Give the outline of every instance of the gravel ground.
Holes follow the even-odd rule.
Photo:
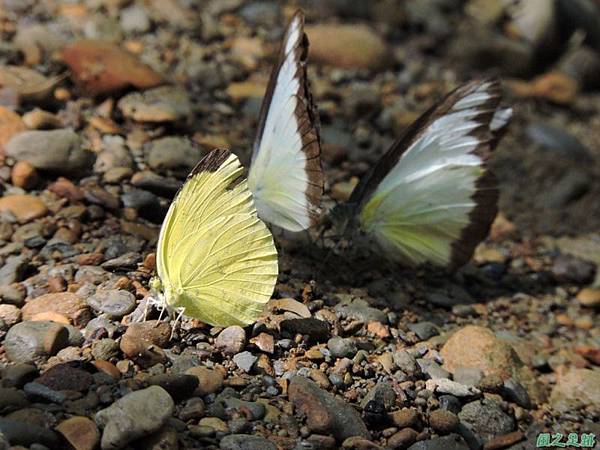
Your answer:
[[[0,10],[0,363],[0,449],[284,449],[531,449],[542,432],[600,436],[600,335],[596,326],[600,309],[600,97],[598,90],[600,3],[591,1],[538,2],[533,24],[510,16],[500,0],[308,1],[291,4],[277,2],[160,0],[5,1]],[[304,7],[311,46],[309,74],[321,119],[327,207],[347,199],[354,185],[408,124],[449,89],[475,76],[498,75],[504,79],[505,103],[515,106],[515,118],[491,162],[501,187],[500,211],[488,240],[479,246],[471,263],[454,275],[427,268],[415,270],[387,266],[372,255],[335,253],[330,235],[320,242],[316,228],[309,237],[275,234],[280,256],[280,275],[273,300],[255,326],[217,328],[186,319],[175,330],[150,307],[147,321],[142,321],[154,264],[158,230],[170,201],[190,169],[208,149],[227,146],[248,163],[260,103],[285,24],[298,5]],[[569,39],[574,24],[587,31]]]

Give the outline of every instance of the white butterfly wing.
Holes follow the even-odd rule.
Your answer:
[[[286,31],[278,62],[273,71],[262,106],[258,133],[254,146],[251,165],[248,178],[248,185],[254,196],[259,217],[270,223],[291,231],[300,231],[308,228],[317,221],[319,213],[319,205],[323,189],[323,178],[320,159],[320,149],[319,136],[316,124],[316,112],[309,92],[306,74],[306,60],[308,44],[303,29],[303,16],[299,11],[293,17]]]
[[[493,178],[484,165],[490,151],[490,124],[500,98],[499,85],[493,81],[466,84],[452,93],[439,105],[424,116],[384,157],[369,179],[357,189],[354,201],[360,204],[359,221],[361,228],[377,241],[391,259],[412,266],[428,263],[455,268],[464,264],[471,256],[476,245],[486,236],[497,210],[497,192]],[[497,117],[500,122],[508,121],[508,112]]]

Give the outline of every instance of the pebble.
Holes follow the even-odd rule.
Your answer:
[[[142,367],[151,367],[157,364],[166,362],[167,358],[165,353],[161,348],[149,341],[137,337],[129,336],[126,333],[121,339],[120,344],[120,348],[123,353]]]
[[[161,387],[167,391],[175,401],[185,399],[191,396],[197,388],[199,383],[198,378],[192,375],[184,374],[158,374],[150,377],[145,381],[150,385],[156,385]]]
[[[457,414],[461,411],[462,406],[458,398],[452,395],[441,395],[438,399],[440,408],[445,409],[454,413]]]
[[[130,323],[125,333],[125,336],[144,340],[160,347],[166,346],[169,341],[171,333],[171,327],[167,322],[155,320],[148,320],[144,322]]]
[[[104,290],[99,289],[96,294],[87,298],[87,304],[97,312],[106,314],[109,319],[120,319],[127,314],[131,313],[135,308],[137,303],[134,295],[127,291],[118,289]]]
[[[456,434],[451,434],[449,435],[428,440],[420,441],[410,446],[407,450],[469,450],[470,448],[462,437]]]
[[[306,416],[308,428],[313,432],[325,434],[331,433],[339,442],[349,437],[358,436],[369,439],[370,433],[356,410],[343,401],[336,398],[330,393],[319,388],[314,382],[299,376],[295,376],[291,380],[288,390],[288,398],[296,408]]]
[[[205,405],[203,399],[196,397],[194,397],[187,400],[185,404],[179,412],[179,418],[184,421],[194,420],[199,419],[203,417],[205,413]]]
[[[62,421],[56,428],[56,431],[64,437],[75,450],[94,450],[100,442],[100,433],[94,421],[86,417],[74,416]]]
[[[419,416],[418,412],[414,409],[404,409],[395,411],[390,414],[391,419],[394,425],[400,428],[412,428],[416,427],[419,423]]]
[[[351,358],[357,353],[357,348],[351,340],[335,336],[328,340],[327,344],[327,348],[328,348],[332,357],[337,358],[342,358],[347,357]]]
[[[568,255],[562,255],[554,260],[554,263],[551,268],[551,272],[555,280],[559,283],[587,284],[593,281],[596,268],[592,262],[588,261]]]
[[[584,288],[578,293],[576,298],[580,304],[586,307],[595,308],[597,309],[600,308],[600,288]]]
[[[220,332],[215,341],[215,347],[220,350],[225,354],[233,355],[242,351],[246,344],[246,335],[244,329],[239,326],[229,326]]]
[[[38,218],[45,216],[48,212],[48,208],[40,198],[31,195],[21,194],[17,194],[13,195],[8,195],[0,198],[0,212],[11,212],[19,223],[26,223]]]
[[[446,378],[441,378],[439,379],[433,379],[427,380],[426,385],[427,390],[428,390],[443,394],[448,394],[452,395],[456,397],[469,397],[478,394],[479,392],[476,388],[472,388],[453,381]]]
[[[25,384],[35,379],[38,375],[38,371],[35,365],[22,363],[20,364],[8,365],[0,371],[1,384],[6,387],[13,387],[20,388]]]
[[[273,354],[275,350],[275,346],[274,337],[270,334],[262,332],[256,336],[250,339],[250,343],[256,346],[260,350],[266,353]]]
[[[62,293],[55,293],[45,294],[28,301],[22,309],[23,319],[28,321],[38,314],[49,312],[60,314],[68,318],[74,325],[82,327],[86,325],[91,320],[92,315],[84,300],[74,293],[66,292]]]
[[[23,389],[28,396],[28,397],[36,401],[46,402],[58,404],[62,404],[68,399],[67,393],[56,391],[42,384],[34,382],[26,383]]]
[[[132,5],[121,10],[120,17],[120,25],[125,32],[145,32],[150,28],[151,24],[150,19],[144,7],[137,5]]]
[[[516,431],[510,433],[495,437],[487,441],[484,445],[484,450],[498,450],[506,448],[513,448],[512,446],[517,443],[525,439],[525,435],[520,431]]]
[[[31,448],[35,444],[41,444],[51,449],[60,448],[60,439],[56,433],[43,427],[32,424],[0,417],[0,433],[14,446],[20,445]]]
[[[102,449],[122,448],[130,442],[153,433],[161,428],[167,421],[174,411],[174,402],[170,395],[162,388],[158,386],[152,386],[147,388],[130,393],[115,402],[107,408],[96,413],[96,423],[103,428],[101,443]]]
[[[365,300],[349,298],[348,299],[344,299],[334,307],[335,312],[342,318],[353,319],[367,323],[372,321],[376,322],[387,323],[387,317],[384,312],[376,308],[371,307]]]
[[[198,424],[201,426],[211,428],[212,430],[224,433],[229,433],[229,428],[226,422],[216,417],[205,417],[200,420]]]
[[[103,338],[93,342],[92,345],[91,352],[92,356],[96,359],[103,360],[107,361],[118,356],[119,350],[119,345],[114,339],[108,338]]]
[[[18,161],[27,161],[37,169],[51,172],[62,175],[74,174],[81,175],[90,170],[96,158],[93,153],[82,148],[81,137],[71,129],[60,129],[58,130],[34,130],[21,133],[12,138],[6,146],[5,151],[7,155],[12,157]]]
[[[53,390],[58,391],[68,390],[72,391],[83,392],[87,391],[93,383],[93,378],[91,374],[79,368],[73,367],[69,364],[58,364],[51,367],[38,378],[35,382],[46,386]]]
[[[502,395],[509,400],[524,408],[529,409],[532,407],[531,401],[526,389],[517,381],[511,378],[504,381],[502,389]]]
[[[17,323],[21,320],[21,312],[19,308],[14,305],[8,304],[0,304],[0,319],[4,322],[6,326],[11,327]]]
[[[534,375],[529,368],[525,366],[511,345],[499,338],[488,328],[472,325],[468,325],[452,335],[441,349],[440,354],[444,360],[444,368],[452,373],[459,367],[479,368],[486,375],[495,374],[504,380],[512,377],[524,386],[534,402],[539,403],[544,399],[545,395]]]
[[[30,163],[26,161],[18,161],[13,167],[11,174],[11,181],[14,186],[22,188],[25,190],[29,190],[33,188],[38,184],[39,180],[39,176],[34,166]]]
[[[444,409],[439,409],[430,413],[429,418],[429,424],[434,430],[440,434],[447,434],[453,432],[457,428],[459,424],[459,420],[456,414]]]
[[[52,322],[48,322],[40,321],[36,322],[30,321],[24,321],[13,326],[8,332],[5,339],[4,344],[6,355],[9,360],[16,363],[24,363],[37,362],[48,356],[54,355],[60,350],[68,345],[69,332],[63,325]]]
[[[453,377],[454,381],[467,386],[474,387],[479,385],[484,376],[483,372],[479,369],[474,367],[457,367],[454,372]]]
[[[446,379],[450,377],[450,373],[444,369],[432,359],[426,359],[420,358],[416,360],[422,372],[426,374],[430,379]]]
[[[27,398],[23,392],[16,389],[12,387],[0,387],[0,414],[5,415],[13,411],[26,407],[28,404]]]
[[[418,376],[421,372],[420,366],[417,362],[415,358],[405,350],[400,350],[393,353],[393,360],[397,367],[408,376],[412,378]]]
[[[312,61],[318,62],[346,69],[357,68],[376,70],[384,67],[390,62],[389,51],[384,41],[369,27],[363,24],[354,24],[350,25],[342,24],[317,24],[319,25],[307,26],[305,29],[311,44],[310,55]]]
[[[254,364],[258,358],[248,351],[244,351],[236,354],[233,356],[233,360],[237,367],[246,372],[250,372]]]
[[[22,118],[25,125],[30,129],[38,130],[43,129],[47,129],[62,128],[63,125],[60,119],[54,114],[50,112],[43,110],[39,108],[36,108],[24,114]]]
[[[224,379],[223,375],[220,371],[200,366],[190,367],[185,373],[194,376],[198,379],[198,385],[196,389],[195,395],[203,396],[215,393],[221,390]]]
[[[283,320],[280,324],[281,331],[293,334],[300,334],[309,336],[311,340],[319,342],[325,341],[329,338],[330,334],[329,326],[327,322],[314,318],[302,318],[298,319],[289,319]]]
[[[149,90],[142,93],[138,92],[131,93],[121,98],[117,104],[124,116],[132,119],[138,122],[173,122],[186,119],[192,114],[192,106],[190,102],[188,93],[184,90],[180,88],[171,86],[165,86]]]
[[[407,325],[408,329],[417,335],[419,339],[424,341],[430,339],[431,337],[439,335],[438,329],[433,323],[429,322],[420,322],[418,323],[412,323]]]
[[[550,397],[550,403],[555,410],[563,413],[587,406],[600,411],[600,372],[596,370],[572,368],[563,375],[559,377]]]
[[[223,450],[277,450],[278,446],[274,443],[263,437],[254,435],[238,434],[231,434],[223,438],[218,447]]]
[[[387,418],[387,413],[396,405],[396,393],[388,381],[379,381],[374,387],[370,389],[363,399],[360,405],[363,411],[363,416],[367,422],[374,424],[383,423]]]
[[[416,441],[418,435],[417,431],[416,431],[411,428],[404,428],[391,436],[387,442],[388,447],[392,449],[404,449],[408,447]]]
[[[152,141],[148,146],[146,158],[149,166],[156,170],[161,171],[169,169],[181,169],[188,173],[197,163],[201,155],[200,150],[189,139],[178,137],[165,137]]]
[[[458,416],[461,422],[468,424],[476,433],[488,439],[514,431],[515,427],[515,420],[501,409],[499,403],[493,400],[484,399],[471,402],[464,405]]]

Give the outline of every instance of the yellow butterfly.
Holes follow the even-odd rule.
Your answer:
[[[199,162],[172,203],[165,218],[159,236],[156,259],[158,278],[153,279],[151,285],[159,294],[159,301],[171,309],[180,311],[186,315],[216,326],[245,325],[255,322],[273,293],[278,273],[277,254],[270,231],[258,217],[252,195],[242,174],[243,170],[237,157],[227,150],[213,150]]]

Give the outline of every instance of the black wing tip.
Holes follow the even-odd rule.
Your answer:
[[[232,153],[229,149],[222,148],[218,148],[212,150],[205,155],[196,165],[189,174],[188,178],[196,175],[203,172],[214,172],[219,169],[223,162],[227,160]]]

